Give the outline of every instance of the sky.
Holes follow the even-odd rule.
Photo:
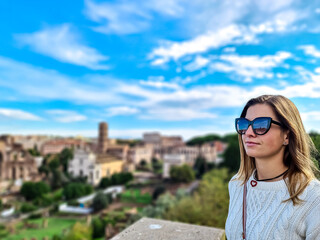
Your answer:
[[[195,1],[177,0],[124,0],[112,1],[88,0],[66,1],[14,0],[0,2],[0,134],[39,134],[96,137],[99,122],[106,121],[109,126],[109,137],[114,138],[141,138],[143,133],[157,131],[165,135],[181,135],[186,141],[192,137],[215,133],[221,135],[234,132],[234,118],[239,116],[244,105],[250,98],[265,94],[281,94],[292,100],[299,109],[307,131],[320,131],[320,1],[276,0],[223,0],[199,0]]]

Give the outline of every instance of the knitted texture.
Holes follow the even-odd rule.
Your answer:
[[[312,180],[299,198],[305,201],[301,204],[294,206],[292,201],[283,203],[282,201],[289,198],[289,193],[286,184],[284,180],[273,182],[258,182],[257,187],[252,187],[249,182],[253,179],[252,175],[247,183],[247,212],[246,235],[246,240],[298,240],[302,239],[313,240],[320,240],[320,182],[317,180]],[[225,227],[227,240],[237,240],[242,239],[242,234],[243,230],[242,223],[242,218],[243,186],[240,181],[232,179],[229,183],[229,193],[230,199],[228,216]]]

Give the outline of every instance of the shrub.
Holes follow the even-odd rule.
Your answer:
[[[93,192],[93,189],[91,185],[80,183],[71,183],[66,186],[65,186],[63,190],[63,194],[67,200],[78,198],[82,196],[87,195]]]
[[[26,213],[34,211],[38,208],[32,204],[28,203],[23,203],[20,208],[20,210],[22,213]]]
[[[112,185],[112,183],[110,179],[107,177],[105,177],[101,179],[99,184],[99,188],[102,188],[103,189],[108,187]]]
[[[100,238],[104,237],[105,233],[105,225],[104,221],[103,221],[99,218],[94,218],[91,224],[92,228],[92,238]]]
[[[39,207],[47,207],[51,205],[51,203],[52,205],[54,201],[49,197],[51,196],[44,195],[41,197],[39,197],[33,200],[33,204]]]
[[[68,201],[68,205],[70,206],[74,206],[78,207],[79,206],[79,202],[75,199]]]
[[[50,192],[50,188],[48,184],[45,183],[40,181],[41,182],[32,183],[34,182],[25,182],[22,186],[20,192],[25,198],[25,199],[29,201],[42,196],[42,195],[47,193]]]
[[[103,209],[107,207],[108,206],[108,202],[107,198],[102,192],[98,192],[95,196],[92,203],[92,208],[93,206],[94,211],[98,211]]]
[[[181,166],[172,166],[170,170],[170,176],[173,181],[180,182],[187,182],[187,183],[192,181],[195,179],[195,175],[193,169],[188,165],[185,164]]]
[[[163,193],[166,191],[166,188],[162,185],[158,186],[154,189],[152,196],[152,199],[155,200]]]
[[[32,214],[27,218],[30,219],[37,219],[42,218],[42,214],[40,213],[35,213],[37,214]]]

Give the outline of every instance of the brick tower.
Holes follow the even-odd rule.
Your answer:
[[[108,124],[105,122],[101,122],[99,125],[98,145],[98,153],[105,153],[107,149],[108,143]]]

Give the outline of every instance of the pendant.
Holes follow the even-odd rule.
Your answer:
[[[252,187],[258,186],[257,185],[257,181],[253,180],[252,179],[250,183]]]

